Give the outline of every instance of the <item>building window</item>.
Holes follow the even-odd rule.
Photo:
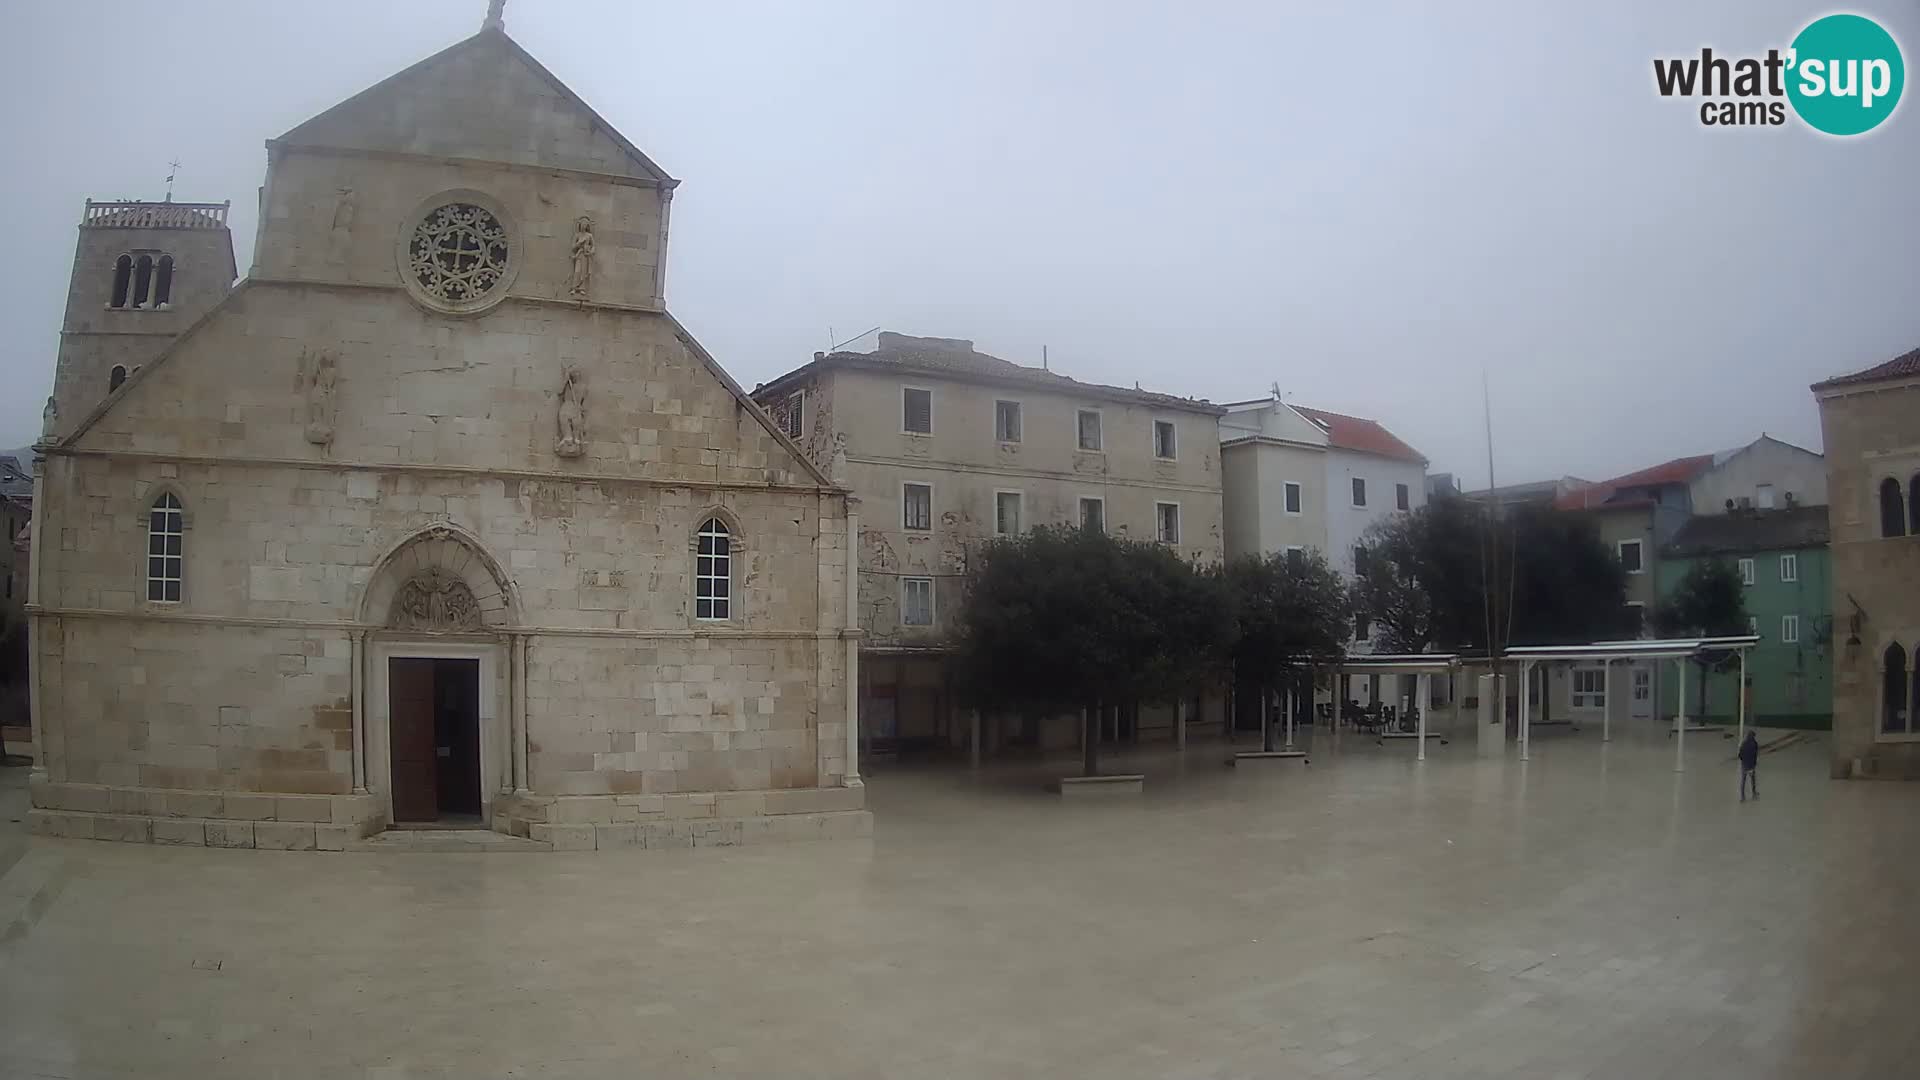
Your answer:
[[[1643,542],[1638,539],[1619,541],[1618,546],[1618,553],[1621,564],[1627,573],[1632,574],[1642,573],[1644,569],[1643,556]]]
[[[1797,644],[1799,640],[1799,617],[1796,613],[1782,616],[1780,642],[1790,644]]]
[[[1285,512],[1289,514],[1300,514],[1302,510],[1302,486],[1298,483],[1286,481],[1283,485],[1283,503]]]
[[[1367,506],[1366,495],[1366,484],[1363,478],[1355,477],[1351,479],[1352,499],[1352,506],[1357,507],[1363,507]]]
[[[1646,632],[1645,605],[1643,601],[1627,601],[1625,607],[1625,616],[1624,620],[1626,628],[1635,637],[1642,637]]]
[[[126,380],[128,372],[124,365],[115,365],[110,369],[109,388],[110,392],[118,389]]]
[[[1367,571],[1368,565],[1368,549],[1363,545],[1356,545],[1353,550],[1353,565],[1356,576],[1364,575]]]
[[[717,518],[710,518],[703,522],[697,535],[696,560],[696,619],[712,621],[727,620],[730,616],[731,552],[730,532],[724,522]]]
[[[902,395],[903,412],[902,427],[903,432],[914,434],[932,434],[932,390],[913,388],[903,388]]]
[[[1176,431],[1174,422],[1157,419],[1154,423],[1154,454],[1157,459],[1173,461],[1176,457]]]
[[[1906,534],[1906,508],[1903,503],[1900,481],[1890,477],[1882,480],[1879,491],[1882,537],[1898,537]]]
[[[1572,675],[1572,707],[1577,709],[1600,710],[1606,707],[1606,672],[1604,668],[1574,668]]]
[[[1775,504],[1775,490],[1772,484],[1761,484],[1756,486],[1755,501],[1755,506],[1760,509],[1772,509]]]
[[[157,264],[153,296],[155,309],[165,309],[170,306],[171,290],[174,268],[173,256],[162,254]]]
[[[1889,734],[1906,734],[1910,732],[1907,665],[1907,655],[1902,644],[1895,642],[1887,647],[1883,655],[1883,709],[1882,732]]]
[[[798,440],[804,436],[804,392],[796,392],[788,396],[781,420],[781,430],[791,439]]]
[[[1738,563],[1738,570],[1743,585],[1750,586],[1754,585],[1756,581],[1755,563],[1753,558],[1739,558]]]
[[[1289,545],[1284,550],[1284,555],[1288,566],[1293,569],[1300,569],[1304,564],[1304,547]]]
[[[1759,636],[1759,629],[1758,616],[1748,615],[1748,634],[1754,636]]]
[[[932,513],[931,509],[933,490],[930,485],[913,483],[903,484],[903,516],[902,525],[904,529],[915,531],[927,531],[931,529]]]
[[[1016,536],[1022,531],[1023,505],[1023,496],[1021,492],[1002,491],[995,494],[995,531],[998,536]]]
[[[1909,489],[1908,508],[1910,516],[1910,525],[1908,532],[1912,535],[1920,535],[1920,473],[1916,473],[1910,481]]]
[[[149,545],[147,571],[149,602],[180,602],[183,573],[183,552],[184,518],[180,501],[171,493],[163,493],[149,508]]]
[[[1399,511],[1406,511],[1410,509],[1410,490],[1407,484],[1395,484],[1396,506]]]
[[[1019,401],[997,400],[995,404],[995,431],[997,441],[1005,443],[1018,443],[1022,441],[1022,407]]]
[[[133,260],[129,254],[122,254],[116,261],[112,282],[110,303],[110,307],[117,309],[125,308],[128,304],[132,282]]]
[[[1079,449],[1083,451],[1097,452],[1102,450],[1103,446],[1101,415],[1098,410],[1079,410],[1077,414],[1077,444]]]
[[[932,626],[934,622],[934,583],[932,578],[901,578],[901,623],[906,626]]]
[[[1079,499],[1080,528],[1095,532],[1104,532],[1104,499],[1098,498],[1083,497]]]
[[[150,255],[142,254],[135,261],[133,286],[130,307],[137,310],[145,307],[152,284],[154,261]]]
[[[1354,641],[1367,641],[1370,636],[1370,622],[1366,611],[1356,611],[1354,615]]]
[[[1781,582],[1797,582],[1797,554],[1782,554],[1779,559],[1779,574]]]
[[[1155,506],[1157,527],[1156,534],[1160,542],[1170,544],[1179,544],[1181,536],[1180,507],[1177,503],[1156,502]]]

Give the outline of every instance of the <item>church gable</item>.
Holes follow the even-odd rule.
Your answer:
[[[641,479],[676,484],[821,486],[825,479],[669,316],[640,313],[618,315],[563,309],[528,317],[447,318],[421,312],[401,294],[272,284],[243,284],[228,301],[114,394],[66,441],[79,448],[214,458],[448,467],[469,470]]]
[[[277,145],[349,149],[492,161],[529,166],[570,169],[672,183],[672,179],[503,32],[489,28],[389,78],[301,124],[273,142]]]

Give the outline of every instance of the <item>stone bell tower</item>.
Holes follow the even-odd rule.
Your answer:
[[[85,202],[59,347],[53,392],[55,411],[46,435],[65,435],[129,375],[150,361],[225,296],[237,277],[228,213],[231,203],[190,203],[163,201]]]

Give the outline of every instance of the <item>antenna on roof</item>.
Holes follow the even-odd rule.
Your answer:
[[[1043,370],[1050,370],[1050,366],[1047,346],[1043,343]]]
[[[837,351],[843,347],[878,331],[880,327],[876,325],[867,331],[846,340],[830,345],[829,352]],[[830,341],[832,340],[833,332],[831,327],[829,327],[830,335]]]
[[[1278,401],[1282,399],[1282,394],[1281,389],[1277,381],[1273,381],[1270,385],[1271,396],[1274,401]]]
[[[166,186],[165,201],[170,202],[172,195],[173,186],[178,167],[181,163],[177,159],[169,161],[169,173],[166,179]]]

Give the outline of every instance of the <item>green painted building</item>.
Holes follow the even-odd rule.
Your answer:
[[[1720,559],[1735,563],[1742,575],[1751,629],[1761,640],[1748,654],[1749,710],[1756,723],[1765,726],[1829,729],[1832,721],[1832,629],[1827,506],[1790,506],[1766,510],[1745,509],[1689,518],[1661,551],[1656,581],[1663,601],[1695,562]],[[1732,723],[1737,708],[1738,670],[1709,676],[1706,720]],[[1678,705],[1678,678],[1661,678],[1662,712],[1670,716]],[[1698,667],[1688,667],[1687,709],[1690,720],[1698,715]]]

